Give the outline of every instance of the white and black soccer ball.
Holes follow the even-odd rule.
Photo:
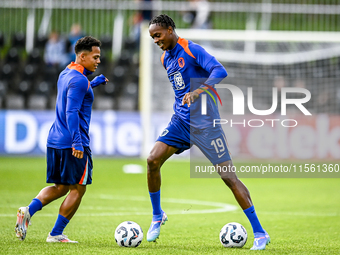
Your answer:
[[[115,231],[115,240],[119,246],[124,247],[138,247],[141,243],[143,239],[143,232],[140,226],[136,223],[132,221],[125,221],[118,225],[118,226]]]
[[[247,240],[247,233],[245,228],[240,224],[235,222],[231,222],[223,226],[220,232],[220,241],[224,247],[229,248],[240,248],[244,246]]]

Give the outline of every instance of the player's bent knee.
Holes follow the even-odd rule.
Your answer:
[[[71,185],[70,188],[71,191],[74,192],[78,193],[81,197],[85,194],[86,190],[86,185],[74,184],[76,185]]]
[[[148,170],[152,170],[150,171],[158,169],[160,167],[161,161],[160,159],[155,157],[152,155],[151,155],[147,158]]]
[[[60,196],[63,196],[67,194],[70,189],[69,185],[57,184],[55,184],[55,186]]]

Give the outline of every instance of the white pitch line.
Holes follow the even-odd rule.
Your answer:
[[[261,212],[257,212],[260,216],[261,214],[276,215],[286,215],[299,216],[303,216],[320,217],[339,217],[340,215],[339,213],[322,213],[304,212],[284,212],[286,211],[278,212],[265,212],[259,211]]]
[[[234,211],[238,209],[237,206],[224,203],[214,202],[208,201],[192,200],[169,198],[164,198],[161,202],[168,203],[181,204],[192,205],[196,205],[217,207],[213,209],[206,209],[190,210],[190,208],[186,210],[167,210],[167,214],[171,215],[188,214],[205,214],[225,212]],[[146,212],[135,212],[137,211],[131,212],[116,212],[94,213],[77,213],[77,216],[81,216],[85,217],[90,216],[100,216],[104,217],[109,216],[114,216],[137,215],[151,215],[149,210]],[[113,196],[103,194],[96,198],[108,200],[118,200],[139,201],[143,202],[151,200],[148,197],[130,196],[131,197]],[[55,217],[55,212],[54,214],[48,213],[39,213],[39,216],[47,217],[51,217],[51,216]],[[13,217],[13,214],[0,214],[0,217]],[[91,209],[96,209],[96,207],[91,207]],[[115,211],[115,208],[111,209]]]
[[[167,214],[171,215],[188,214],[205,214],[227,212],[234,213],[240,207],[224,203],[196,200],[181,199],[171,198],[163,198],[161,202],[168,203],[192,205],[210,206],[216,208],[210,209],[205,209],[191,210],[190,208],[185,210],[167,210]],[[114,210],[120,209],[120,210],[124,207],[117,207],[112,206],[112,212],[94,213],[77,213],[77,216],[85,217],[92,216],[100,217],[115,216],[138,215],[150,215],[150,211],[130,211],[114,212]],[[280,212],[274,211],[259,211],[258,214],[275,215],[289,215],[298,216],[321,217],[339,217],[340,215],[339,213],[323,213],[301,212],[290,212],[284,211]],[[137,196],[115,196],[103,194],[96,197],[96,199],[113,200],[135,201],[142,202],[150,201],[149,197]],[[83,206],[82,209],[97,210],[103,210],[103,207],[87,206]],[[39,216],[46,217],[55,217],[55,213],[39,213]],[[0,217],[15,217],[15,214],[0,214]],[[18,208],[18,206],[4,206],[0,206],[0,207],[13,208]],[[105,207],[106,211],[111,208]],[[134,210],[138,209],[137,207],[133,207]],[[52,207],[58,207],[57,205]]]
[[[209,209],[191,210],[190,209],[184,210],[176,210],[172,211],[167,210],[168,215],[169,214],[202,214],[215,213],[233,211],[237,210],[238,208],[237,206],[224,203],[196,200],[180,199],[172,198],[163,198],[161,202],[168,203],[181,204],[194,205],[192,204],[197,205],[217,207],[218,208],[213,209]],[[115,200],[119,200],[142,201],[150,201],[150,198],[147,197],[137,196],[124,197],[120,196],[112,196],[103,194],[98,197],[102,199]],[[146,214],[148,215],[151,213],[149,212]]]

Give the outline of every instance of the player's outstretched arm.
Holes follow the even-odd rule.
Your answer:
[[[90,83],[91,87],[93,88],[99,86],[101,84],[106,85],[109,80],[102,74],[100,75],[95,77]]]

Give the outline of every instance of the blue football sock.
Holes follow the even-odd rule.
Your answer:
[[[153,215],[160,215],[162,212],[160,201],[160,190],[156,192],[149,192],[152,205],[153,209]]]
[[[36,198],[35,197],[29,205],[28,204],[29,208],[29,213],[31,217],[38,211],[42,209],[42,205],[43,206],[41,201],[38,199]]]
[[[63,231],[69,222],[69,220],[63,216],[59,214],[55,224],[50,234],[51,236],[55,236],[60,235],[64,232]]]
[[[265,232],[260,223],[255,210],[254,206],[251,206],[251,207],[245,210],[244,211],[244,212],[248,218],[251,224],[254,233],[259,232],[265,233]]]

